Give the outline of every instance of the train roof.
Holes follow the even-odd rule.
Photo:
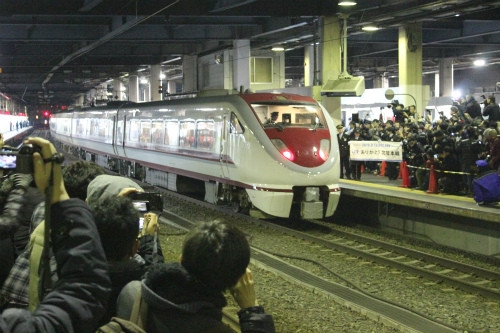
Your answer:
[[[77,112],[96,111],[102,111],[112,109],[125,109],[141,107],[144,108],[159,106],[181,104],[190,104],[195,100],[199,100],[205,102],[209,102],[215,100],[230,100],[237,96],[241,98],[248,103],[263,103],[261,102],[283,104],[291,102],[298,103],[312,103],[316,105],[317,101],[310,97],[301,95],[281,93],[269,93],[265,93],[221,94],[200,94],[200,96],[189,98],[178,98],[167,100],[148,102],[137,103],[128,101],[113,101],[109,102],[105,105],[90,107],[78,108],[71,110],[60,112],[58,114]]]

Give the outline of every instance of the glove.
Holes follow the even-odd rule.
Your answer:
[[[30,174],[15,174],[11,177],[13,178],[14,186],[16,188],[23,188],[25,189],[29,187],[33,180],[33,176]]]

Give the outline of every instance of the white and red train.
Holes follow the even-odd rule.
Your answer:
[[[228,202],[236,208],[252,208],[251,212],[264,212],[263,216],[288,217],[297,213],[303,218],[321,218],[331,216],[334,212],[340,196],[339,179],[339,154],[335,124],[324,108],[310,97],[287,94],[255,93],[242,94],[222,91],[214,96],[209,96],[148,103],[111,103],[107,106],[87,108],[53,115],[50,125],[52,138],[82,156],[121,174],[144,180],[149,183],[180,192],[203,192],[206,201],[213,203]]]

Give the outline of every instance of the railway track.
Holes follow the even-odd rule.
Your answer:
[[[211,205],[189,197],[174,193],[173,195],[196,204],[224,213],[242,220],[281,232],[294,237],[320,245],[324,247],[382,265],[388,266],[439,282],[444,282],[456,288],[469,292],[474,293],[497,300],[500,300],[500,273],[419,251],[348,232],[333,230],[331,235],[319,237],[265,220],[258,220],[246,215],[235,213],[228,207],[220,207]]]

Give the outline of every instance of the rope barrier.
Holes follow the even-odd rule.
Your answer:
[[[468,175],[476,175],[476,173],[458,172],[452,171],[440,170],[434,169],[435,172],[446,173],[451,174]],[[430,168],[420,167],[413,166],[409,165],[407,165],[408,168],[424,170],[426,170],[430,171]]]

